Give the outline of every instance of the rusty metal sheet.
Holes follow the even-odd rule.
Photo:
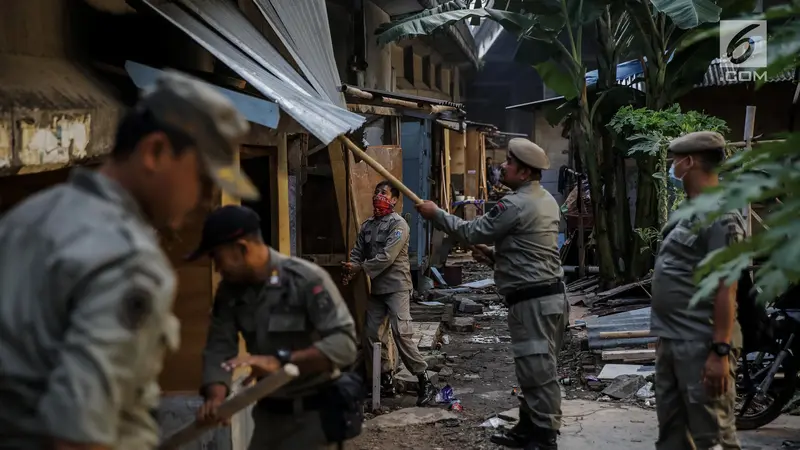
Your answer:
[[[372,200],[373,193],[376,184],[383,181],[383,177],[362,161],[355,165],[351,159],[351,192],[354,198],[359,217],[362,221],[373,214]],[[382,165],[393,175],[398,179],[402,179],[402,169],[403,163],[401,146],[387,145],[385,146],[369,146],[365,148],[366,153]],[[395,212],[402,214],[402,201],[399,201]]]

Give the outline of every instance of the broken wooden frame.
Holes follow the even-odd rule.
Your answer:
[[[217,416],[221,421],[230,419],[237,413],[245,409],[252,404],[276,391],[300,375],[299,370],[294,364],[287,364],[277,372],[263,379],[223,402],[217,409]],[[196,419],[168,438],[159,445],[159,450],[175,450],[198,438],[210,429],[216,427],[215,423],[207,424],[199,423]]]

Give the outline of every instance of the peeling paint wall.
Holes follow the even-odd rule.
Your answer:
[[[13,154],[12,149],[12,126],[10,114],[0,113],[0,170],[1,170],[11,167]]]
[[[87,158],[87,149],[91,132],[91,114],[60,114],[38,113],[42,120],[29,119],[18,121],[17,125],[19,129],[19,145],[18,150],[19,160],[22,165],[67,164],[73,159],[79,160]]]

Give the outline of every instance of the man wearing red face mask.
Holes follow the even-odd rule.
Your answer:
[[[417,406],[427,405],[435,398],[436,391],[427,375],[427,365],[412,340],[413,332],[410,311],[410,300],[412,285],[408,253],[409,227],[405,220],[393,210],[399,199],[399,191],[388,182],[384,180],[376,186],[373,199],[373,215],[362,224],[356,243],[350,254],[350,262],[343,263],[346,283],[362,269],[371,280],[371,296],[367,310],[364,337],[364,353],[368,367],[372,367],[372,348],[374,343],[379,341],[379,329],[388,314],[397,350],[406,368],[419,379]],[[382,377],[383,384],[391,383],[391,373],[384,367]]]

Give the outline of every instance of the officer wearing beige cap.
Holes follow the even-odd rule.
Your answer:
[[[68,182],[34,195],[8,212],[0,221],[0,427],[0,448],[109,449],[152,449],[158,444],[158,428],[153,413],[161,394],[157,381],[165,351],[178,349],[179,328],[172,309],[176,285],[175,273],[161,248],[154,228],[177,228],[207,192],[204,183],[210,177],[231,194],[254,199],[258,194],[252,184],[235,170],[233,152],[249,125],[226,98],[202,81],[174,72],[165,72],[121,120],[109,159],[98,170],[74,169]]]
[[[738,354],[742,344],[742,334],[736,319],[736,283],[728,287],[721,281],[716,292],[693,307],[688,306],[697,289],[694,279],[694,270],[708,254],[740,240],[745,236],[744,221],[740,213],[734,209],[707,225],[698,224],[700,218],[684,219],[668,224],[662,232],[663,238],[656,260],[652,285],[651,331],[659,340],[656,357],[655,389],[659,432],[656,448],[662,450],[698,448],[703,450],[715,448],[741,449],[735,430],[735,373]],[[718,185],[717,168],[724,158],[725,139],[719,133],[703,131],[688,134],[672,141],[668,150],[674,157],[671,173],[681,181],[689,199],[699,195],[704,189]]]
[[[563,275],[557,242],[561,211],[555,199],[540,184],[542,171],[550,168],[549,160],[543,149],[526,139],[516,138],[509,142],[507,160],[501,165],[501,182],[514,191],[504,197],[485,215],[468,222],[445,212],[429,201],[417,206],[421,215],[434,223],[437,228],[479,247],[493,256],[495,284],[509,306],[508,318],[517,377],[523,392],[520,398],[520,421],[512,430],[493,436],[492,442],[514,448],[549,450],[557,448],[556,440],[561,419],[561,394],[557,380],[556,359],[562,344],[569,308],[562,279]]]

